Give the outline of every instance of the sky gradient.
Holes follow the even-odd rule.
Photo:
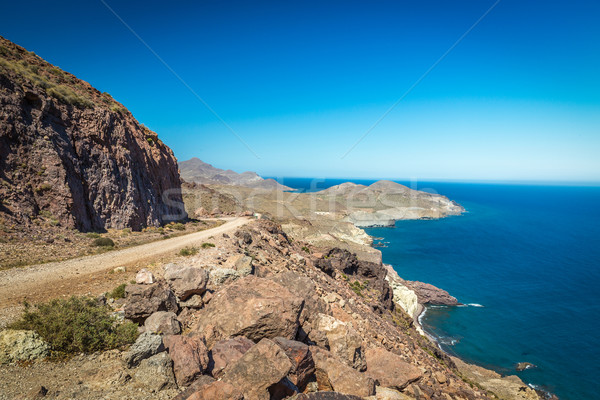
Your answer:
[[[218,167],[241,171],[254,170],[265,176],[293,176],[452,180],[600,181],[600,3],[596,1],[500,1],[379,124],[354,147],[368,130],[496,1],[470,1],[290,2],[286,1],[258,2],[203,1],[199,2],[105,2],[150,48],[146,47],[101,1],[79,2],[3,2],[0,6],[0,34],[108,93],[131,110],[137,119],[158,133],[181,161],[195,156]],[[212,108],[213,114],[193,92]]]

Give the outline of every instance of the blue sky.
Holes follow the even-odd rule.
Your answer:
[[[457,1],[300,2],[158,1],[133,2],[106,0],[107,4],[183,79],[184,84],[143,45],[101,1],[3,2],[0,6],[0,34],[107,92],[131,110],[138,120],[157,132],[181,160],[196,156],[218,167],[239,171],[254,170],[265,176],[300,176],[414,179],[581,181],[600,181],[600,3],[596,1],[527,1],[503,0],[348,154],[349,150],[390,107],[496,2],[487,0]],[[190,86],[237,134],[233,134],[186,86]]]

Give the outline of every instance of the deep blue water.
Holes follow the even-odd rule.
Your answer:
[[[503,374],[517,374],[525,381],[555,393],[562,399],[582,400],[600,398],[600,237],[600,187],[538,186],[443,183],[420,183],[418,189],[430,188],[462,204],[468,211],[461,216],[427,221],[398,221],[395,228],[374,228],[366,230],[371,236],[382,237],[389,247],[382,249],[383,261],[392,265],[403,278],[431,283],[448,291],[463,303],[477,303],[484,307],[429,308],[422,321],[426,330],[438,338],[444,349],[468,361],[494,369]],[[311,179],[284,179],[287,186],[304,189],[309,187]],[[515,363],[522,361],[532,362],[537,368],[516,373]],[[329,180],[320,183],[320,188],[338,184],[341,180]],[[367,184],[374,181],[354,181]]]

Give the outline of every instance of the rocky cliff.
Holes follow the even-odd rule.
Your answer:
[[[36,55],[0,37],[0,199],[0,228],[5,231],[36,226],[41,221],[48,221],[52,224],[86,231],[128,227],[136,230],[182,217],[179,173],[173,152],[151,131],[138,123],[131,113],[107,93],[101,93],[86,82],[48,63]]]

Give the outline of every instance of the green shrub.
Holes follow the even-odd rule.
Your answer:
[[[190,247],[186,247],[180,250],[179,255],[184,256],[189,256],[194,255],[198,253],[198,248],[192,246]]]
[[[184,224],[180,223],[175,223],[171,225],[170,224],[170,228],[181,231],[186,229]]]
[[[109,293],[108,292],[108,297],[114,299],[118,299],[125,298],[125,289],[127,285],[128,284],[123,283],[116,287]]]
[[[204,243],[202,243],[201,247],[204,249],[211,248],[215,247],[215,244],[206,242]]]
[[[98,233],[94,232],[90,232],[86,233],[86,235],[88,238],[99,238],[102,236]]]
[[[308,247],[304,246],[303,245],[302,250],[306,252],[306,253],[310,253],[310,249]]]
[[[93,108],[93,104],[91,101],[75,92],[70,88],[64,85],[56,85],[58,86],[53,86],[47,89],[47,93],[51,96],[56,98],[63,103],[73,105],[79,108]]]
[[[93,246],[102,247],[114,247],[115,244],[113,240],[109,238],[101,237],[100,238],[96,238],[92,243]]]
[[[37,306],[33,308],[27,305],[21,319],[10,325],[9,329],[19,329],[32,330],[39,334],[51,347],[53,355],[59,357],[79,353],[89,353],[116,348],[134,342],[138,335],[136,324],[129,322],[119,323],[115,316],[112,317],[110,307],[99,305],[93,298],[72,296],[69,300],[57,299]]]

